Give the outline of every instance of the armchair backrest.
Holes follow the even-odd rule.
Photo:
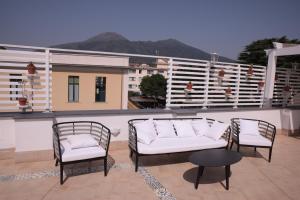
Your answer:
[[[89,134],[97,141],[98,141],[100,146],[106,151],[107,156],[110,141],[111,133],[110,129],[98,122],[90,121],[71,121],[73,122],[68,122],[56,123],[52,126],[53,130],[53,138],[54,152],[57,158],[61,160],[63,159],[61,157],[62,155],[60,142],[63,140],[66,140],[68,136],[72,135],[85,134]]]

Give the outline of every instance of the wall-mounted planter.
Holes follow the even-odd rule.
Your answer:
[[[27,65],[27,70],[29,75],[30,73],[32,75],[36,73],[36,69],[35,65],[31,62]]]
[[[19,97],[18,100],[20,106],[25,106],[27,103],[27,98],[25,97]]]

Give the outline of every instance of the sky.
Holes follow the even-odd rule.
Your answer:
[[[141,40],[152,41],[173,38],[210,53],[214,52],[233,59],[237,59],[239,53],[251,42],[260,39],[285,36],[291,39],[300,39],[300,0],[174,0],[59,0],[0,0],[0,43],[37,46],[45,47],[58,44],[85,40],[102,32],[116,32],[133,41]]]

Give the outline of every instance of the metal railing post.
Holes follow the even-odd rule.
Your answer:
[[[205,87],[204,90],[204,101],[202,109],[207,109],[208,101],[208,93],[210,74],[210,70],[211,62],[207,62],[206,71]]]
[[[239,64],[238,67],[237,79],[236,84],[236,90],[235,101],[233,109],[234,107],[235,109],[238,108],[239,98],[240,87],[241,71],[241,67]]]
[[[46,112],[50,112],[51,109],[50,108],[51,103],[50,102],[50,86],[51,88],[50,81],[50,53],[49,49],[46,49],[45,52],[46,56],[45,63],[45,78],[46,86],[45,84],[46,90],[46,105],[45,110]]]

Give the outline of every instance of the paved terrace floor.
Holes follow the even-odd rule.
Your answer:
[[[256,199],[271,200],[278,199],[282,200],[289,199],[300,199],[300,140],[296,137],[290,137],[283,135],[277,135],[274,146],[272,162],[268,163],[265,158],[267,158],[267,150],[260,149],[255,153],[253,148],[242,148],[243,159],[238,163],[231,167],[232,173],[230,179],[230,187],[229,191],[224,190],[225,177],[223,168],[206,168],[200,182],[199,189],[195,191],[193,183],[195,179],[197,168],[186,160],[189,154],[156,156],[146,157],[142,159],[144,167],[140,168],[139,172],[135,173],[130,159],[128,150],[124,144],[117,148],[113,148],[110,152],[110,163],[111,167],[107,177],[104,177],[102,163],[101,161],[89,163],[78,164],[69,166],[66,171],[69,176],[62,187],[59,183],[59,168],[54,166],[54,161],[33,162],[21,163],[15,164],[13,159],[0,160],[0,200],[8,199],[12,200],[19,199],[44,200],[57,199],[70,199],[74,200],[79,199],[103,199],[107,200],[120,199],[141,199],[145,200],[152,199],[194,199],[201,200],[220,199],[241,200],[246,199],[251,200]]]

